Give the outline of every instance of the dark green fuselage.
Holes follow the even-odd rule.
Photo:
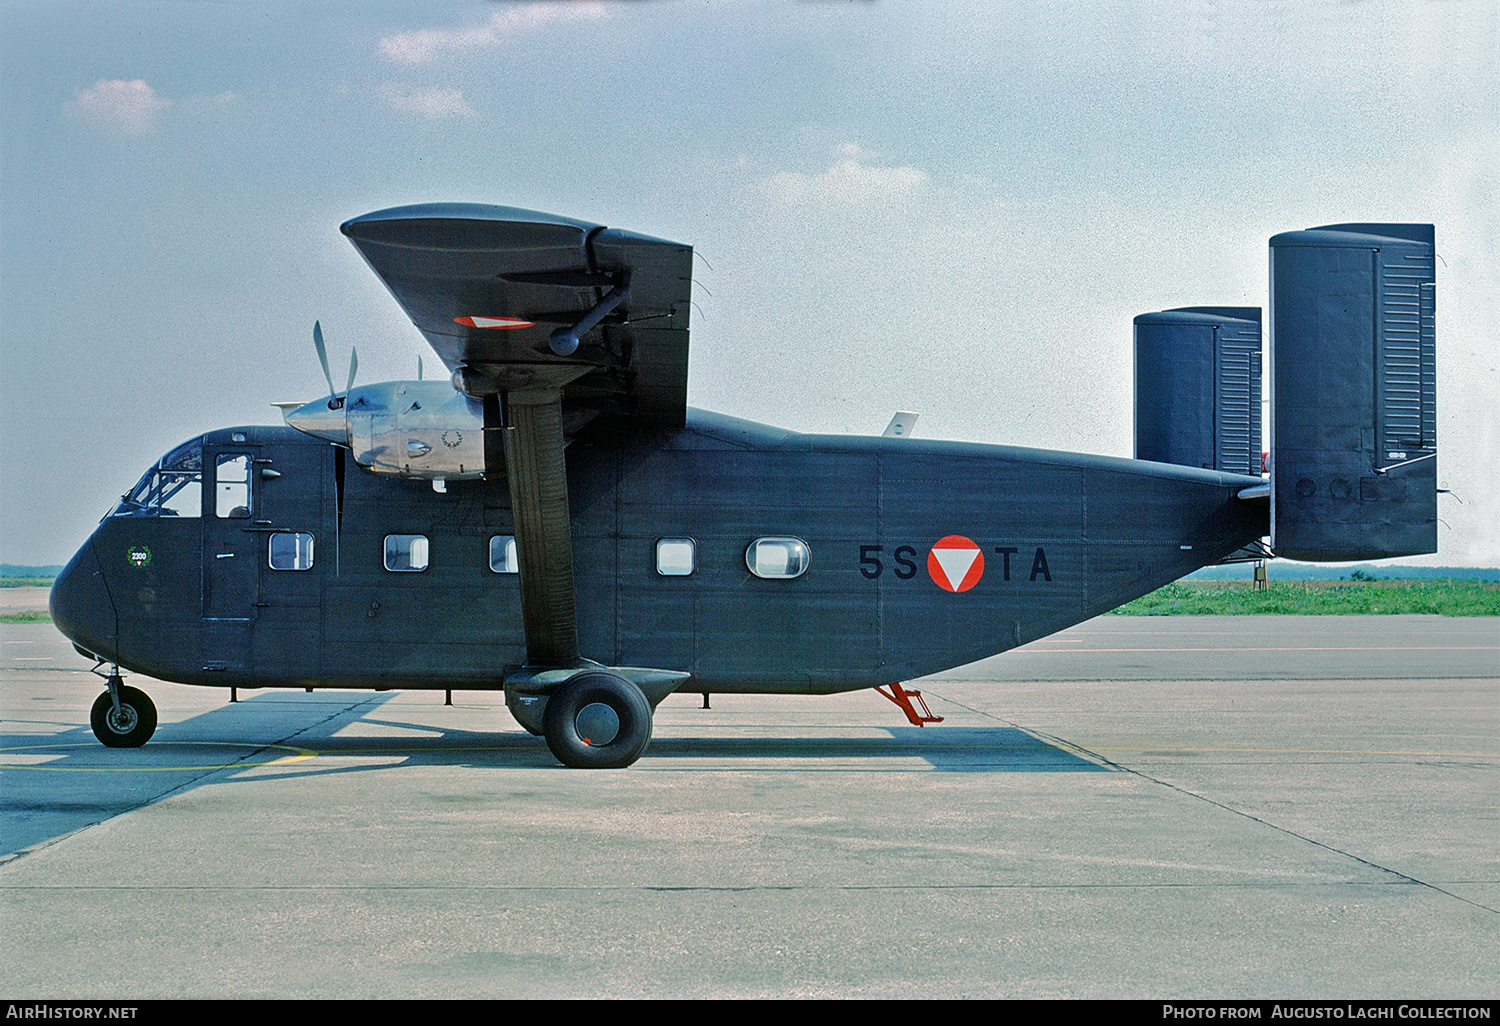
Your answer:
[[[683,431],[662,435],[599,421],[568,446],[567,462],[580,654],[601,664],[687,671],[686,692],[832,693],[910,680],[1009,649],[1097,615],[1219,559],[1268,533],[1266,505],[1236,498],[1261,479],[1132,460],[996,446],[902,439],[801,435],[693,410]],[[202,438],[204,469],[224,454],[250,457],[250,517],[218,517],[207,479],[200,515],[109,515],[58,579],[51,599],[55,622],[80,648],[122,667],[165,680],[216,686],[495,689],[525,658],[518,576],[490,567],[490,539],[514,533],[506,481],[450,481],[442,494],[425,481],[379,477],[357,467],[334,445],[283,427],[213,431]],[[808,570],[794,579],[764,579],[749,572],[745,551],[758,538],[800,538],[811,552]],[[933,544],[955,536],[978,547],[984,567],[963,591],[949,591],[929,564]],[[383,545],[387,535],[425,536],[428,564],[420,573],[387,570]],[[309,569],[274,569],[268,556],[271,535],[311,535],[315,544]],[[658,574],[655,547],[662,538],[695,542],[694,572],[683,577]]]

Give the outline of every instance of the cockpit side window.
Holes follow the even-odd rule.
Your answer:
[[[218,518],[249,518],[251,511],[251,502],[249,482],[250,456],[243,454],[226,454],[218,455],[216,462],[215,491],[215,513]]]
[[[131,492],[124,496],[112,512],[113,516],[155,516],[200,517],[202,505],[202,440],[196,439],[171,451],[146,472]]]

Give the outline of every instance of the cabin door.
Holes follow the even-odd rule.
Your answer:
[[[259,554],[264,542],[263,525],[257,524],[255,468],[260,446],[245,444],[204,448],[205,506],[202,512],[203,532],[203,647],[202,656],[206,668],[232,670],[248,669],[249,645],[257,612],[260,586]]]
[[[252,667],[259,678],[280,683],[316,683],[321,671],[323,586],[338,565],[337,513],[333,506],[334,446],[328,445],[291,444],[267,447],[254,472],[258,506],[253,517],[261,539],[257,564],[260,580],[256,622],[251,643]]]

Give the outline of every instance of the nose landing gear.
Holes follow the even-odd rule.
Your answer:
[[[150,698],[143,691],[123,685],[118,675],[112,675],[107,680],[109,690],[99,696],[93,705],[90,719],[92,728],[99,741],[107,747],[118,748],[130,748],[143,746],[154,733],[157,725],[157,710]]]

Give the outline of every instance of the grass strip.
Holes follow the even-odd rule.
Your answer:
[[[1271,582],[1265,590],[1256,590],[1252,582],[1176,582],[1111,611],[1117,615],[1243,615],[1266,614],[1311,615],[1431,614],[1454,616],[1500,616],[1500,585],[1471,582],[1423,581],[1329,582]]]

